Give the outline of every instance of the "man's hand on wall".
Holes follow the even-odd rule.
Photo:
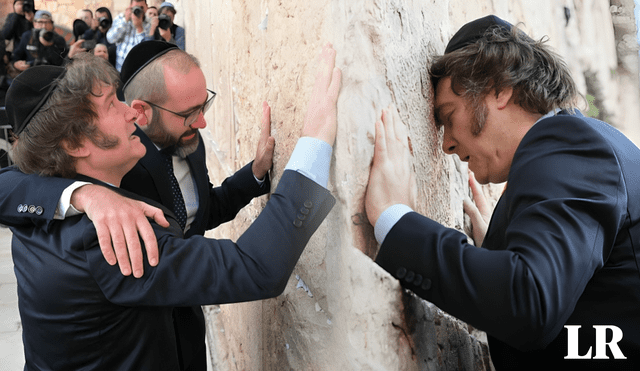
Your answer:
[[[417,192],[415,178],[411,163],[412,154],[409,147],[407,129],[402,122],[394,105],[390,105],[386,110],[382,110],[382,118],[375,123],[376,128],[374,155],[365,198],[365,206],[369,222],[374,226],[379,217],[387,208],[396,204],[403,204],[414,208]]]
[[[335,60],[336,52],[329,42],[323,47],[320,57],[320,66],[312,92],[302,132],[302,136],[311,137],[322,140],[331,145],[334,143],[337,130],[337,98],[339,93],[341,82],[341,72],[339,68],[335,67]]]
[[[488,225],[492,212],[491,208],[485,198],[481,186],[474,177],[473,172],[469,171],[469,186],[472,192],[473,197],[473,201],[467,198],[463,202],[463,207],[464,211],[470,218],[472,226],[471,234],[476,246],[481,247],[487,231]]]
[[[264,101],[262,107],[263,112],[262,119],[261,134],[255,159],[252,165],[252,170],[255,177],[260,180],[264,179],[267,173],[271,169],[273,162],[273,158],[275,143],[275,139],[270,134],[270,107],[266,101]]]

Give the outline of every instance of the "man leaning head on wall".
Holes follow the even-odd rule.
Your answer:
[[[640,183],[633,181],[640,172],[640,149],[607,123],[584,117],[575,107],[576,87],[564,62],[540,41],[536,41],[500,18],[489,16],[466,24],[452,37],[443,56],[435,58],[430,67],[435,94],[435,123],[444,128],[443,150],[466,161],[481,183],[509,182],[492,215],[481,249],[469,244],[465,235],[411,211],[415,184],[412,180],[407,132],[394,109],[383,111],[381,122],[376,123],[376,148],[365,201],[367,213],[381,246],[376,262],[400,280],[402,285],[451,314],[488,333],[492,361],[497,369],[540,369],[548,365],[603,369],[640,364],[640,248],[640,210],[636,201],[640,196]]]

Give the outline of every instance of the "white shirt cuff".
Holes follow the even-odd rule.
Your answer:
[[[54,219],[58,219],[61,220],[66,218],[64,217],[68,217],[81,214],[71,203],[70,199],[73,192],[80,187],[92,183],[76,181],[65,189],[62,194],[60,199],[56,210],[54,214]]]
[[[266,178],[266,175],[261,180],[257,178],[254,174],[252,174],[254,178],[258,184],[258,185],[262,186],[262,185],[264,182]]]
[[[376,222],[374,229],[375,238],[379,244],[382,244],[384,240],[389,232],[398,221],[406,214],[413,211],[409,206],[402,204],[397,204],[387,208],[380,216]]]
[[[324,141],[319,139],[308,137],[301,137],[298,141],[286,166],[285,169],[297,171],[326,189],[327,189],[332,152],[332,147]]]

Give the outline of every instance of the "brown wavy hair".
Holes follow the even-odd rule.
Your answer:
[[[79,148],[86,137],[98,146],[107,149],[118,145],[117,138],[109,138],[99,131],[95,123],[99,119],[95,108],[89,97],[97,95],[101,85],[117,86],[119,82],[119,74],[108,62],[89,53],[82,53],[66,66],[66,74],[55,82],[57,86],[51,96],[29,122],[26,128],[18,135],[14,137],[13,160],[23,173],[35,173],[45,176],[56,176],[71,178],[76,175],[74,158],[68,154],[62,145],[65,140],[71,149]]]
[[[514,102],[529,112],[544,114],[556,108],[573,110],[578,97],[575,83],[565,62],[545,44],[549,38],[545,38],[535,41],[515,26],[510,30],[499,27],[489,28],[478,41],[462,48],[435,58],[430,65],[431,82],[435,90],[440,79],[450,76],[453,93],[467,100],[476,115],[472,134],[477,135],[481,132],[486,116],[486,108],[484,104],[484,97],[493,91],[497,96],[503,89],[513,88]],[[436,120],[437,127],[442,125]]]

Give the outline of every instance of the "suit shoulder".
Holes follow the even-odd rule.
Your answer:
[[[530,129],[524,137],[521,143],[520,147],[533,143],[538,142],[542,139],[549,141],[553,141],[557,140],[574,144],[579,144],[585,141],[600,141],[604,142],[604,138],[600,134],[601,129],[599,126],[607,124],[597,120],[575,115],[559,115],[546,118],[541,120]]]
[[[617,185],[620,177],[620,168],[618,160],[610,141],[601,133],[604,128],[598,126],[607,124],[591,119],[567,115],[560,115],[544,119],[534,125],[524,137],[514,155],[509,175],[507,189],[516,185],[528,189],[534,184],[539,188],[561,190],[560,185],[572,185],[604,184]],[[549,193],[555,195],[558,191]]]

